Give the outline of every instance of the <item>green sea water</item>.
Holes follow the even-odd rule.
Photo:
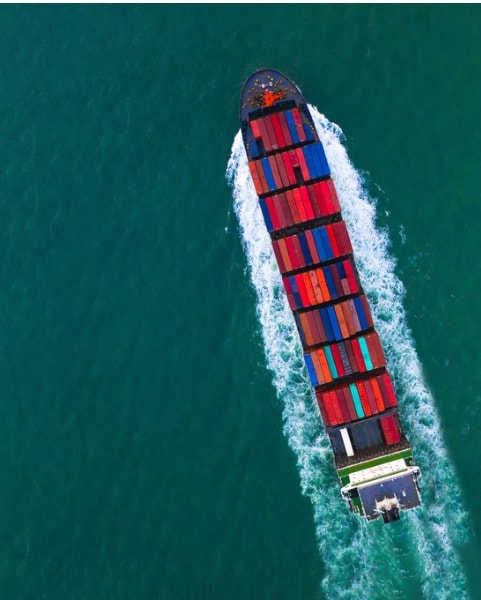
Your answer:
[[[388,598],[477,598],[481,587],[480,444],[481,411],[480,324],[481,163],[480,6],[470,5],[3,5],[0,9],[0,245],[0,378],[2,394],[0,426],[0,593],[1,599],[155,599],[178,600]],[[378,522],[367,527],[348,514],[339,498],[335,473],[297,363],[295,343],[286,324],[285,338],[266,335],[273,320],[283,323],[274,285],[256,261],[256,221],[240,211],[250,205],[249,187],[234,140],[238,130],[238,99],[246,76],[263,65],[279,69],[295,80],[308,101],[319,108],[317,123],[329,137],[333,154],[346,147],[338,182],[347,189],[357,173],[364,196],[345,212],[353,224],[364,205],[374,211],[368,237],[358,227],[355,243],[370,298],[396,330],[384,329],[408,432],[423,472],[423,506],[388,529]],[[240,186],[235,194],[225,178],[233,146],[238,160],[231,176]],[[369,239],[378,250],[369,255]],[[397,353],[392,343],[404,339]]]

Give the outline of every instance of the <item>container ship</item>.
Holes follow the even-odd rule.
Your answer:
[[[402,428],[396,395],[383,351],[357,271],[351,243],[328,162],[308,107],[299,88],[286,76],[272,68],[255,71],[247,80],[242,91],[240,106],[241,129],[250,172],[301,342],[304,359],[323,423],[330,441],[341,486],[341,494],[351,511],[370,521],[381,518],[387,523],[398,520],[402,511],[421,505],[419,486],[420,471],[414,462],[412,450]]]

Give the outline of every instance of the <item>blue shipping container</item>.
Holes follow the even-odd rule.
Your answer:
[[[297,131],[293,116],[291,111],[288,111],[284,113],[285,115],[287,124],[292,137],[293,143],[299,143],[300,140]]]
[[[261,159],[261,160],[264,171],[265,176],[270,189],[272,191],[276,189],[276,185],[275,182],[268,159],[265,157]]]
[[[269,232],[273,231],[274,229],[268,210],[267,206],[264,199],[260,199],[259,202],[266,226]]]
[[[312,362],[311,356],[308,354],[304,354],[304,357],[305,361],[311,381],[312,385],[314,386],[318,386],[319,384],[313,363]]]

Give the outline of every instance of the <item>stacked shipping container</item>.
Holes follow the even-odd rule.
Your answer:
[[[374,330],[372,317],[352,257],[352,247],[341,213],[341,208],[322,145],[310,121],[298,107],[282,107],[267,114],[258,114],[249,121],[249,166],[266,226],[271,235],[274,253],[281,273],[289,305],[293,312],[303,348],[306,367],[315,392],[321,415],[332,442],[338,464],[353,463],[362,459],[367,452],[385,453],[386,449],[406,443],[397,414],[397,402],[378,335]]]

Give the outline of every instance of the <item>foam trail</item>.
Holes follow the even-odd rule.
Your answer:
[[[425,598],[467,598],[465,577],[455,548],[465,536],[466,529],[460,491],[444,447],[433,400],[425,384],[402,304],[405,289],[395,275],[395,262],[389,253],[389,237],[375,226],[375,203],[365,192],[363,179],[350,162],[342,142],[342,131],[311,106],[311,111],[330,166],[351,238],[362,283],[370,302],[374,321],[383,343],[389,368],[394,380],[401,406],[403,423],[415,452],[415,457],[423,472],[422,486],[423,508],[403,514],[403,527],[368,524],[348,512],[339,494],[339,481],[333,467],[332,453],[320,419],[303,361],[299,339],[251,180],[240,131],[236,136],[226,175],[233,188],[234,207],[239,223],[250,276],[258,297],[257,312],[261,325],[265,353],[278,395],[283,401],[284,432],[297,458],[302,491],[312,500],[318,543],[325,570],[322,586],[329,599],[362,597],[371,599],[402,596],[407,583],[421,589]]]

